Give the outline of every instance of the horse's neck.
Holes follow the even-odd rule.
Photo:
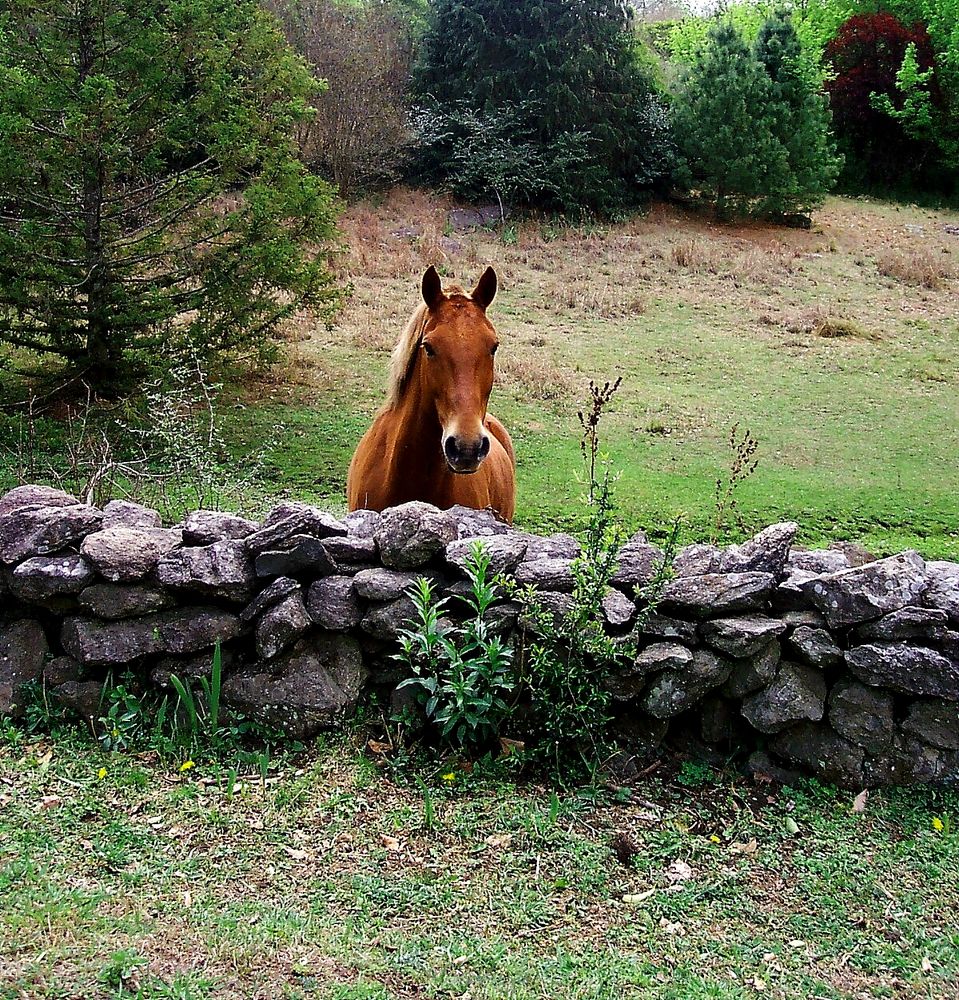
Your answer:
[[[441,429],[433,401],[426,398],[414,371],[405,391],[391,412],[391,427],[389,435],[389,461],[396,471],[404,469],[420,474],[443,461],[440,445]]]

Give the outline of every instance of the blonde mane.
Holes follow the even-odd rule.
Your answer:
[[[416,354],[424,334],[429,311],[426,303],[422,302],[413,312],[391,355],[388,385],[388,397],[384,409],[391,409],[398,405],[403,391],[407,383],[416,359]],[[458,286],[452,285],[445,290],[445,296],[462,296],[468,299],[473,297]]]

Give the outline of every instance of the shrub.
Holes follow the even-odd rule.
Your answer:
[[[318,86],[256,1],[173,0],[10,0],[0,21],[0,296],[0,339],[16,347],[60,356],[100,394],[120,394],[126,378],[150,362],[158,349],[179,342],[209,355],[264,343],[278,322],[302,305],[328,310],[338,298],[324,256],[335,234],[332,189],[308,174],[296,156],[295,133]]]
[[[415,91],[422,103],[436,102],[451,109],[467,108],[493,129],[498,116],[522,116],[520,146],[534,146],[552,178],[535,193],[536,203],[565,210],[584,209],[609,212],[634,201],[659,177],[650,178],[660,152],[651,147],[661,140],[662,120],[650,127],[648,102],[653,92],[650,74],[640,58],[626,5],[620,0],[542,0],[521,4],[492,0],[441,0],[435,5],[414,76]],[[446,169],[446,158],[439,156],[438,173]]]
[[[300,126],[299,138],[303,157],[310,166],[333,180],[344,196],[352,196],[364,189],[398,180],[404,169],[411,135],[408,120],[408,92],[412,47],[412,30],[408,19],[394,4],[346,5],[329,0],[271,0],[269,6],[278,14],[290,43],[307,61],[316,77],[325,81],[328,87],[310,100],[315,113]]]

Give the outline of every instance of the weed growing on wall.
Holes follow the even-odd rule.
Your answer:
[[[732,455],[728,475],[718,477],[715,486],[715,498],[716,512],[714,526],[711,540],[715,543],[722,539],[731,529],[731,521],[735,524],[743,534],[747,534],[749,529],[738,503],[736,494],[740,487],[757,469],[759,462],[758,454],[759,443],[749,430],[745,428],[741,433],[737,422],[731,429],[728,440],[729,447]]]

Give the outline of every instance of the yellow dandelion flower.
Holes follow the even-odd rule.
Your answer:
[[[453,772],[441,775],[442,780],[447,782],[451,782],[455,781],[455,773]]]
[[[179,769],[180,773],[187,771],[195,766],[195,763],[191,760],[187,760],[182,763]]]
[[[717,844],[721,843],[721,839],[716,835],[714,834],[709,837],[710,842]]]
[[[938,832],[942,832],[944,829],[944,824],[941,818],[935,816],[932,820],[932,828]]]
[[[104,779],[108,773],[106,767],[101,767],[97,774],[97,778],[100,780]]]

